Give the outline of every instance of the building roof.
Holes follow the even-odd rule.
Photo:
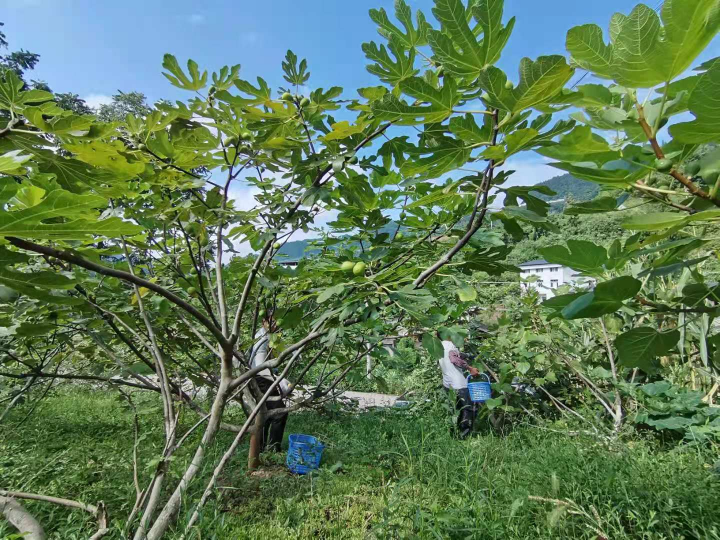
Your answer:
[[[553,264],[555,263],[550,263],[547,261],[543,259],[540,259],[536,260],[531,260],[523,263],[518,266],[523,267],[528,266],[549,265]]]

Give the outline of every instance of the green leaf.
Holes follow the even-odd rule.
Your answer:
[[[426,178],[436,178],[447,172],[457,168],[466,163],[470,156],[470,149],[465,146],[464,142],[459,140],[444,137],[436,142],[436,146],[425,148],[407,150],[408,154],[415,155],[430,154],[424,157],[420,157],[404,162],[400,169],[402,174],[406,176],[410,176],[421,175]]]
[[[481,43],[482,55],[486,66],[492,65],[498,61],[505,46],[512,32],[515,22],[515,17],[511,18],[505,27],[502,23],[504,0],[478,0],[471,4],[472,13],[484,33]]]
[[[595,318],[607,314],[613,313],[622,307],[622,302],[606,298],[600,298],[594,292],[584,294],[571,302],[561,310],[562,317],[569,320],[583,318]]]
[[[516,367],[517,371],[523,375],[524,375],[529,371],[531,367],[530,363],[526,362],[517,362]]]
[[[573,62],[580,67],[601,77],[609,79],[613,77],[612,65],[613,53],[612,46],[605,44],[602,29],[593,23],[572,28],[568,32],[566,38],[566,49],[571,54]]]
[[[523,58],[520,63],[520,82],[513,90],[513,95],[515,103],[511,112],[520,111],[529,108],[549,99],[560,91],[573,74],[575,70],[567,64],[563,56],[554,55],[550,56],[540,56],[535,62],[528,58]]]
[[[430,355],[430,359],[437,360],[443,357],[444,353],[444,348],[441,341],[430,332],[424,332],[422,339],[422,343],[423,345]]]
[[[642,284],[640,281],[630,276],[621,276],[616,278],[598,283],[594,290],[596,298],[607,300],[622,301],[634,297],[640,291]]]
[[[435,300],[431,292],[426,289],[414,289],[411,284],[389,294],[389,298],[395,302],[399,307],[417,319],[422,319],[430,308],[434,304]]]
[[[46,289],[71,289],[75,287],[76,282],[58,273],[47,271],[17,272],[4,267],[0,267],[0,283],[14,289],[18,286],[22,288],[17,288],[21,293],[24,287],[38,287]]]
[[[603,213],[616,210],[619,202],[613,197],[600,197],[589,201],[573,204],[564,210],[564,214],[569,215],[575,215],[590,214]]]
[[[197,63],[192,60],[188,60],[187,65],[190,78],[184,73],[177,60],[173,55],[165,53],[162,66],[170,73],[163,72],[163,75],[175,86],[186,90],[197,91],[205,87],[208,74],[206,70],[200,76]]]
[[[671,227],[682,225],[686,222],[686,215],[672,212],[651,212],[649,213],[641,214],[631,217],[622,223],[623,228],[631,230],[641,230],[645,231],[660,230]]]
[[[443,31],[429,30],[428,35],[429,42],[434,54],[447,71],[453,75],[460,77],[476,78],[486,65],[484,52],[468,23],[466,9],[461,0],[435,0],[435,7],[431,10],[441,25]]]
[[[142,173],[145,169],[145,163],[132,159],[130,155],[126,153],[126,149],[123,143],[119,140],[114,141],[110,143],[100,141],[93,141],[86,143],[66,144],[65,148],[76,155],[78,159],[88,164],[131,177]]]
[[[0,156],[0,173],[9,174],[13,174],[21,171],[24,163],[30,160],[33,156],[29,155],[22,155],[22,150],[14,150],[1,155]]]
[[[701,76],[690,96],[688,103],[688,109],[696,117],[694,121],[679,123],[670,127],[670,133],[676,140],[686,143],[695,143],[716,142],[720,137],[720,104],[717,100],[717,96],[720,95],[720,63],[716,63],[705,73]]]
[[[477,292],[475,288],[469,283],[460,284],[456,290],[460,301],[464,302],[468,302],[476,300],[477,296]]]
[[[412,77],[403,80],[398,84],[401,91],[421,102],[430,104],[425,106],[410,105],[398,99],[392,94],[387,94],[381,99],[372,103],[371,108],[373,113],[378,119],[392,121],[399,125],[411,125],[441,122],[451,115],[454,106],[457,102],[458,98],[455,85],[450,78],[446,79],[444,86],[438,90],[420,78]]]
[[[341,140],[364,131],[364,126],[360,124],[352,125],[348,121],[344,120],[331,125],[332,131],[321,138],[326,141],[337,140]]]
[[[282,63],[282,67],[285,74],[284,79],[292,85],[299,86],[303,85],[308,81],[310,74],[307,70],[307,61],[304,59],[298,63],[298,58],[292,50],[287,50],[285,59]]]
[[[395,0],[395,16],[401,23],[405,29],[405,34],[390,21],[384,8],[377,10],[372,8],[369,12],[370,17],[378,26],[378,32],[389,40],[393,38],[408,50],[419,46],[427,45],[427,30],[431,27],[426,21],[423,13],[419,9],[416,13],[417,28],[413,25],[411,9],[404,0]]]
[[[520,63],[519,74],[520,79],[518,85],[512,89],[505,88],[507,77],[501,70],[493,66],[489,67],[480,74],[478,83],[489,95],[488,103],[492,106],[513,113],[528,109],[551,99],[559,92],[574,73],[574,69],[567,64],[563,55],[539,56],[535,62],[529,58],[523,58]]]
[[[554,167],[568,172],[574,177],[614,187],[623,186],[627,185],[634,179],[630,172],[624,169],[602,169],[571,164],[569,163],[551,163],[550,165]]]
[[[600,165],[620,157],[619,151],[611,150],[605,138],[592,132],[591,126],[576,126],[571,132],[561,137],[558,143],[538,148],[535,152],[552,159],[570,162],[593,162]]]
[[[538,249],[538,251],[548,262],[565,265],[576,270],[591,273],[596,273],[602,270],[604,265],[608,263],[608,258],[606,249],[589,241],[581,240],[569,240],[566,247],[558,245]]]
[[[491,130],[489,124],[484,125],[482,128],[478,126],[472,114],[467,113],[463,116],[455,116],[450,119],[449,124],[450,131],[458,138],[463,140],[469,144],[489,144],[491,136]]]
[[[334,286],[326,288],[319,294],[317,299],[318,303],[323,303],[330,299],[333,296],[342,293],[346,288],[345,284],[339,284]]]
[[[503,0],[480,0],[470,3],[469,11],[473,14],[483,35],[479,42],[469,23],[468,11],[460,0],[435,0],[435,6],[432,11],[441,25],[442,31],[428,30],[428,37],[433,53],[447,72],[458,77],[463,77],[474,80],[483,70],[498,60],[514,26],[514,18],[509,21],[507,26],[502,26]]]
[[[656,357],[666,354],[675,347],[680,337],[679,330],[674,330],[667,332],[658,332],[655,328],[647,327],[638,327],[622,334],[616,338],[615,345],[618,351],[619,363],[630,368],[639,368],[646,372],[653,372],[652,364]]]
[[[397,85],[401,81],[417,74],[419,72],[414,67],[415,53],[414,49],[410,49],[406,54],[406,49],[392,37],[389,41],[387,49],[384,44],[379,46],[373,42],[367,43],[363,43],[362,49],[368,59],[376,63],[367,65],[367,70],[378,77],[383,81],[393,86]],[[391,59],[388,49],[395,59]]]
[[[29,261],[30,257],[23,253],[18,251],[10,250],[3,246],[0,246],[0,265],[4,266],[10,264],[25,263]]]
[[[664,27],[654,9],[642,4],[637,5],[628,16],[618,13],[613,16],[610,23],[611,45],[605,45],[601,28],[594,25],[587,25],[571,29],[567,34],[566,46],[572,57],[573,62],[601,77],[614,79],[621,85],[633,88],[648,88],[664,82],[668,82],[684,72],[711,41],[720,28],[720,11],[716,0],[665,0],[661,14]]]
[[[59,328],[55,325],[46,323],[28,322],[23,322],[15,331],[15,335],[23,337],[29,337],[46,335]]]
[[[692,419],[683,417],[679,417],[674,417],[653,419],[651,418],[643,422],[654,427],[658,430],[675,430],[684,431],[690,425],[696,422]]]

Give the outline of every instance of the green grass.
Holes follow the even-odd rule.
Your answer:
[[[485,430],[469,441],[456,441],[449,436],[448,419],[440,405],[420,413],[397,410],[325,416],[314,413],[292,415],[287,432],[315,434],[328,444],[318,475],[297,477],[287,474],[281,464],[282,456],[267,456],[269,478],[247,477],[244,446],[223,475],[217,497],[207,506],[193,538],[535,538],[597,538],[601,531],[607,538],[720,538],[720,479],[711,466],[713,453],[686,446],[663,452],[650,441],[639,440],[606,445],[590,438],[575,437],[526,425],[501,438]],[[2,487],[78,499],[90,503],[105,500],[116,531],[110,537],[121,538],[122,520],[135,500],[131,474],[132,416],[108,393],[66,392],[53,397],[17,431],[12,424],[25,415],[21,407],[0,430],[0,483]],[[43,503],[24,502],[55,539],[87,538],[93,530],[92,519],[80,512]],[[141,459],[146,476],[163,439],[154,397],[137,399],[144,410]],[[224,433],[210,450],[211,457],[220,455],[233,435]],[[527,496],[572,500],[571,507],[531,500]],[[173,465],[172,473],[177,475],[189,456],[182,452]],[[0,539],[13,532],[0,522]],[[188,415],[183,424],[190,425],[195,419]]]

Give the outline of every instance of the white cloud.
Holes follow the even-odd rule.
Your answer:
[[[202,14],[196,13],[195,13],[186,17],[186,21],[192,25],[194,26],[198,26],[204,24],[206,21],[206,16]]]
[[[101,94],[97,94],[93,93],[87,95],[82,98],[90,108],[96,109],[100,107],[100,105],[106,104],[110,104],[112,101],[112,97],[107,95]]]

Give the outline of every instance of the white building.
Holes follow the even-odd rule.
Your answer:
[[[522,283],[523,290],[527,291],[531,288],[536,289],[542,300],[555,296],[554,290],[562,285],[569,284],[582,284],[588,280],[580,277],[578,272],[569,267],[549,262],[542,260],[533,260],[520,264]],[[538,276],[534,282],[527,279],[532,276]]]

